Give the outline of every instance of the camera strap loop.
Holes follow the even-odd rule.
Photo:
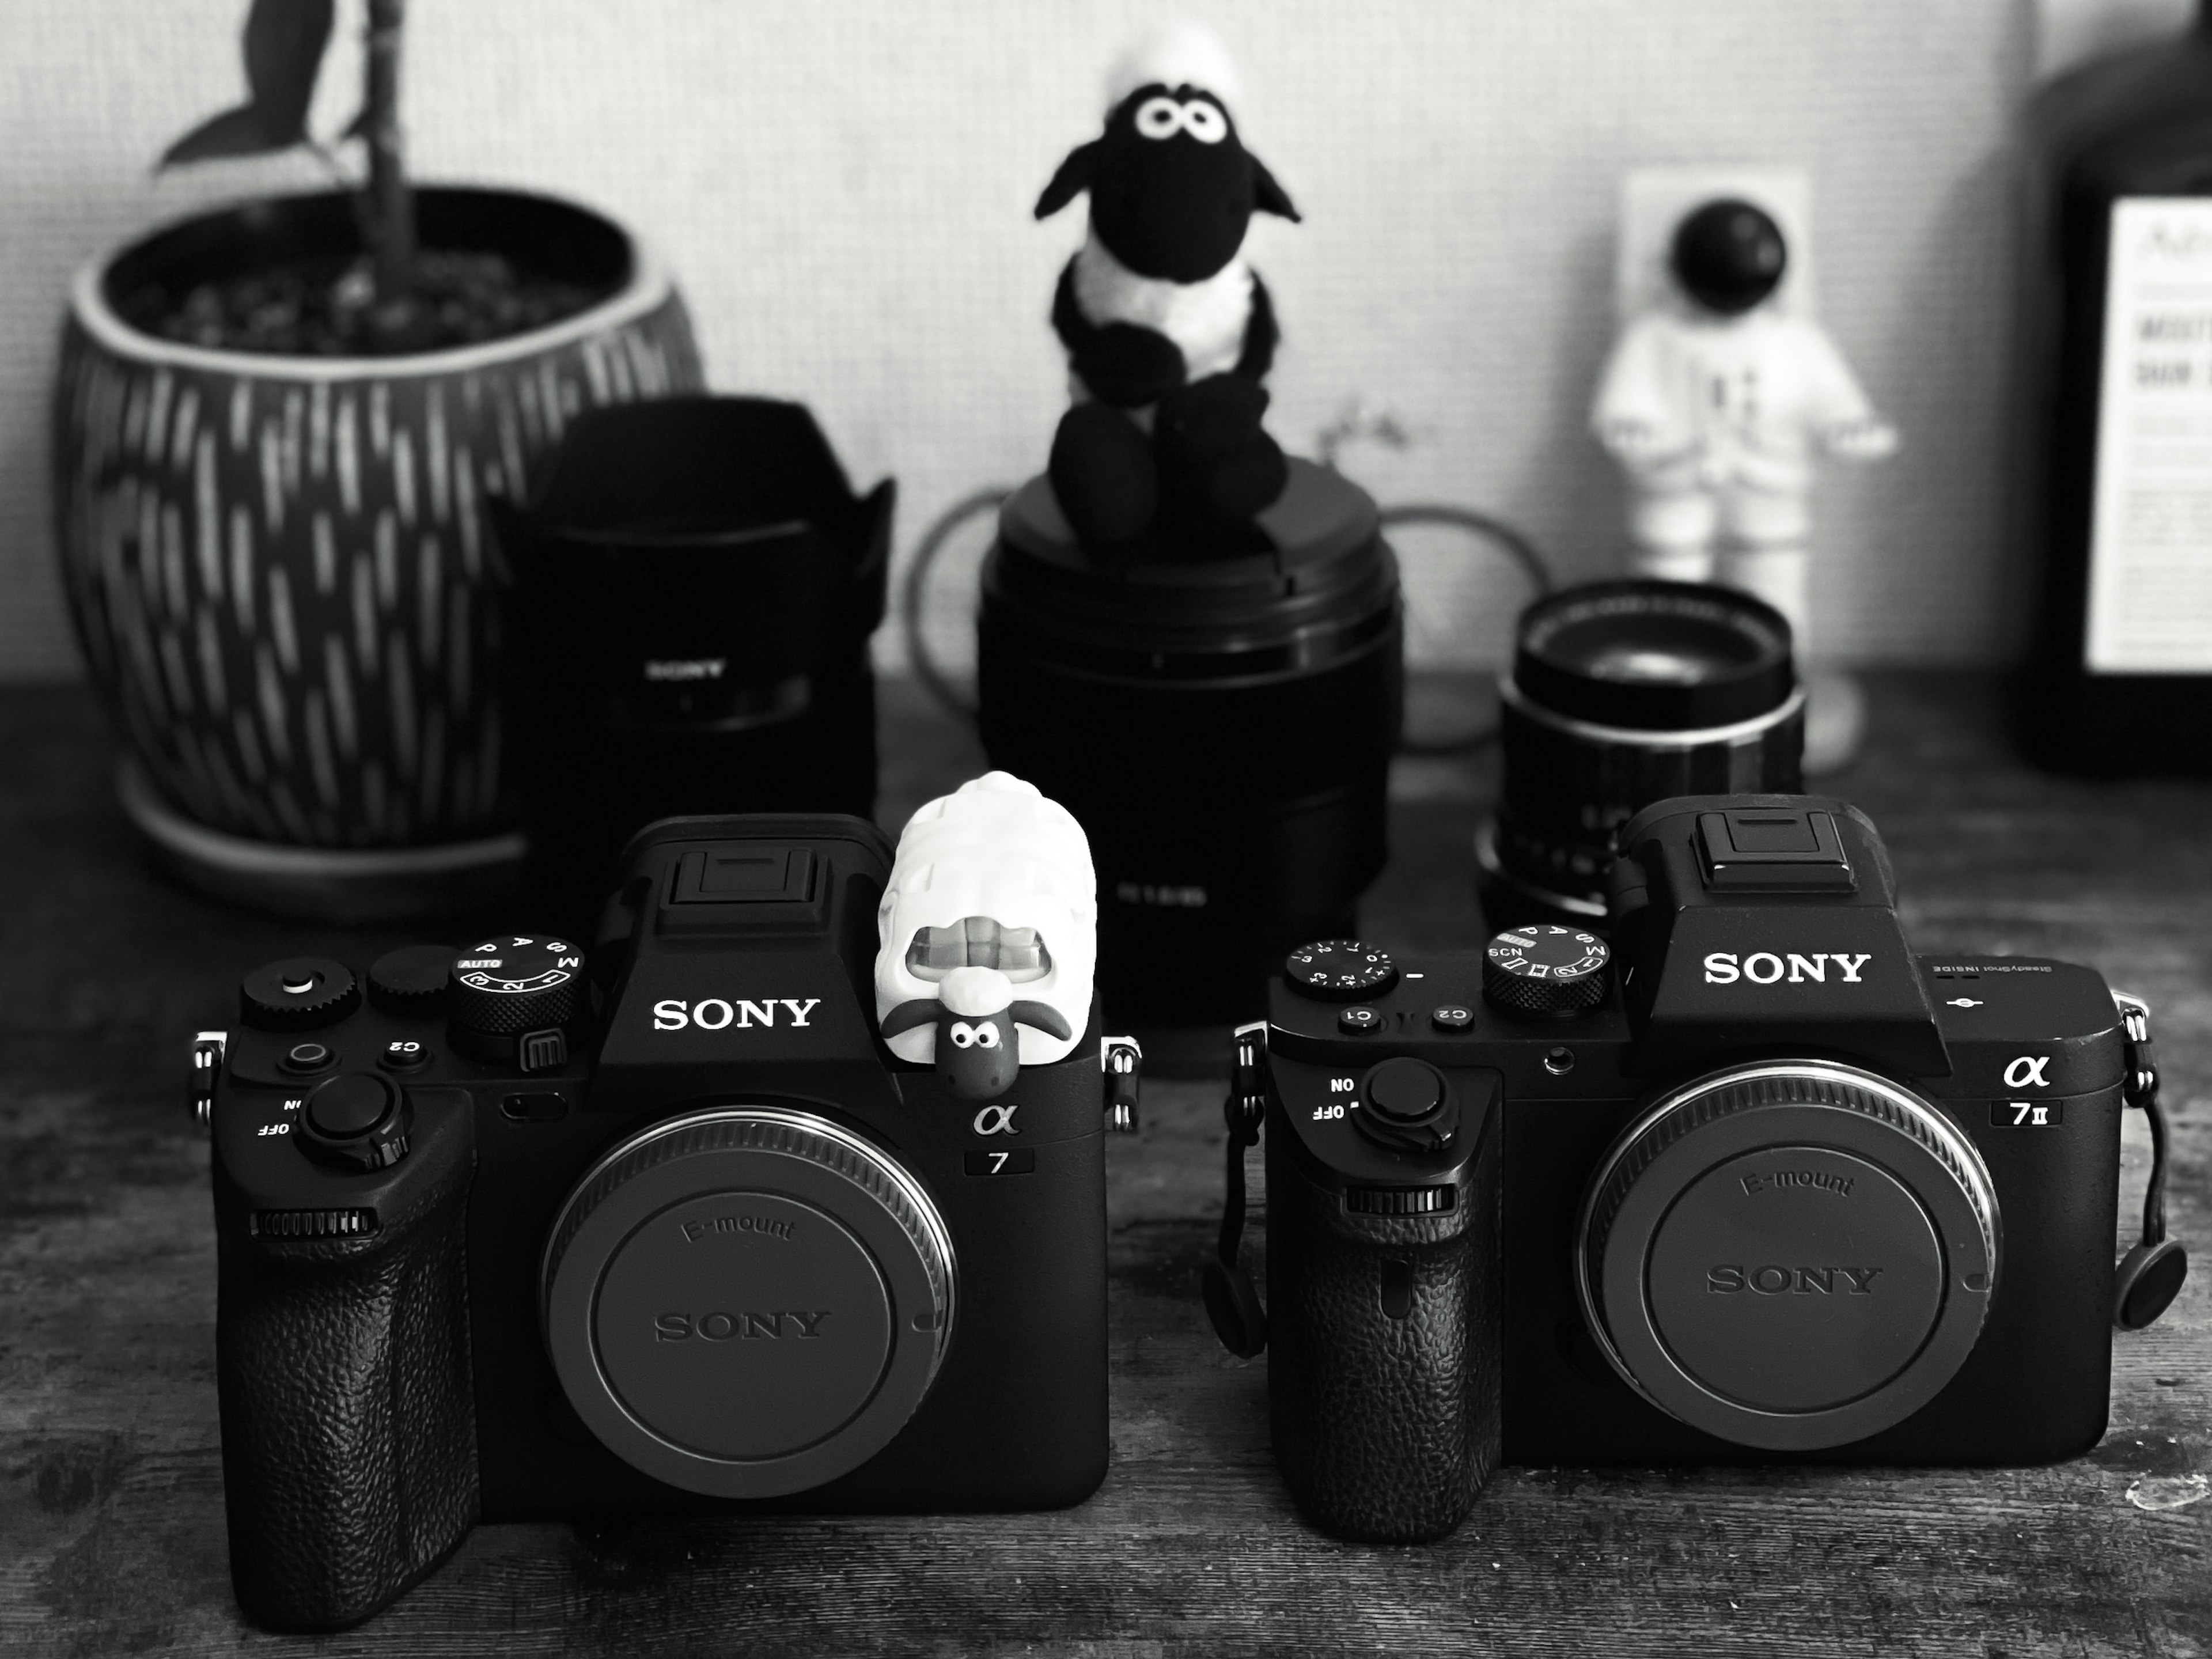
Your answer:
[[[1222,1109],[1227,1131],[1224,1210],[1215,1258],[1206,1262],[1202,1273],[1202,1294],[1216,1334],[1229,1352],[1241,1358],[1255,1357],[1266,1346],[1267,1317],[1249,1275],[1237,1260],[1246,1212],[1245,1151],[1259,1142],[1266,1108],[1260,1057],[1267,1028],[1265,1021],[1237,1027],[1230,1088]]]
[[[2150,1030],[2148,1004],[2126,993],[2112,994],[2121,1015],[2124,1045],[2123,1097],[2127,1104],[2144,1111],[2152,1138],[2152,1165],[2145,1191],[2141,1241],[2125,1254],[2116,1272],[2114,1325],[2124,1330],[2141,1330],[2154,1323],[2171,1304],[2186,1278],[2186,1255],[2179,1242],[2166,1237],[2164,1196],[2169,1156],[2168,1123],[2159,1099],[2160,1079]]]

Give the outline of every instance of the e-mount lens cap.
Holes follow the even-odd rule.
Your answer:
[[[1858,1441],[1903,1420],[1943,1389],[1974,1347],[1995,1286],[1998,1227],[1995,1189],[1972,1141],[1933,1106],[1890,1080],[1832,1062],[1788,1060],[1734,1067],[1677,1089],[1638,1117],[1600,1159],[1583,1212],[1577,1246],[1584,1316],[1620,1369],[1648,1399],[1692,1426],[1736,1443],[1774,1450],[1813,1450]]]
[[[556,1219],[545,1258],[541,1304],[548,1348],[570,1403],[605,1445],[643,1473],[684,1490],[726,1498],[773,1497],[810,1489],[856,1468],[890,1442],[927,1394],[949,1336],[954,1281],[950,1235],[923,1189],[888,1154],[859,1135],[806,1113],[769,1108],[728,1108],[689,1114],[632,1136],[584,1174]]]

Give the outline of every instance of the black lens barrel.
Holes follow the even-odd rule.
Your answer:
[[[763,398],[699,397],[613,406],[574,420],[539,495],[526,508],[494,507],[502,549],[515,569],[514,678],[507,700],[540,910],[581,927],[611,877],[613,859],[635,829],[663,816],[754,811],[823,811],[868,815],[877,784],[873,684],[866,641],[883,615],[894,484],[857,496],[805,408]]]
[[[1291,487],[1261,521],[1276,547],[1207,560],[1115,566],[1093,561],[1075,542],[1042,479],[1010,499],[983,570],[978,665],[982,735],[993,764],[1017,773],[1069,808],[1087,830],[1100,880],[1100,975],[1109,1016],[1139,1024],[1204,1024],[1248,1017],[1262,1006],[1264,981],[1294,943],[1351,929],[1355,897],[1380,869],[1386,853],[1385,787],[1402,703],[1402,640],[1397,571],[1369,498],[1336,475],[1294,461]]]

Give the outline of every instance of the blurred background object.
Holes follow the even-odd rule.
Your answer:
[[[201,121],[161,153],[161,168],[310,152],[340,179],[337,190],[272,194],[181,219],[82,268],[70,286],[53,403],[52,515],[65,591],[86,661],[127,744],[118,786],[125,806],[164,863],[212,892],[303,915],[357,918],[441,908],[512,872],[517,858],[500,697],[506,572],[483,514],[490,500],[526,492],[567,423],[586,410],[696,387],[700,369],[687,316],[667,277],[625,230],[590,210],[507,190],[411,189],[402,164],[399,106],[403,0],[365,0],[358,112],[327,140],[307,124],[337,9],[327,0],[254,0],[222,35],[243,58],[245,100]]]
[[[2098,28],[2172,27],[2185,6],[2048,4],[1839,0],[1779,9],[1756,0],[1569,0],[1519,8],[1226,0],[1199,9],[1238,57],[1268,163],[1310,221],[1303,229],[1262,219],[1249,239],[1291,341],[1271,378],[1271,426],[1297,454],[1360,398],[1412,435],[1403,450],[1353,442],[1340,464],[1378,499],[1464,501],[1523,526],[1577,579],[1614,571],[1621,487],[1583,421],[1608,337],[1617,180],[1628,166],[1715,155],[1806,164],[1819,205],[1823,322],[1913,447],[1881,472],[1832,478],[1814,542],[1869,550],[1862,562],[1823,562],[1811,601],[1841,662],[1994,663],[2018,645],[2022,617],[1999,564],[2000,447],[2012,285],[2008,148],[2040,52],[2102,45]],[[981,481],[1023,477],[1040,467],[1066,392],[1043,307],[1080,228],[1030,221],[1039,162],[1095,134],[1097,65],[1164,7],[1120,3],[1073,12],[992,0],[920,10],[873,0],[788,9],[683,0],[605,6],[580,0],[417,0],[409,16],[405,127],[415,177],[552,189],[609,210],[659,247],[684,278],[711,384],[807,402],[854,477],[900,477],[911,535]],[[149,177],[149,161],[236,85],[239,0],[13,0],[0,27],[15,78],[0,115],[0,675],[33,679],[80,672],[55,580],[44,465],[55,307],[72,270],[159,220],[216,200],[325,182],[307,154]],[[1523,589],[1440,532],[1402,536],[1414,665],[1502,664]],[[358,7],[344,0],[308,128],[334,136],[356,111]],[[940,653],[964,663],[973,642],[966,607],[932,611]],[[972,596],[947,557],[943,592]]]

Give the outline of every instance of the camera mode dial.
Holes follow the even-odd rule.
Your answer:
[[[500,935],[470,944],[451,963],[447,1006],[453,1025],[465,1033],[496,1040],[568,1024],[584,1010],[583,949],[562,934]]]
[[[248,1024],[266,1030],[301,1030],[332,1023],[352,1012],[360,1000],[354,974],[341,963],[328,958],[295,957],[267,963],[246,975],[240,986],[242,1012]]]
[[[1389,956],[1381,950],[1357,940],[1338,939],[1302,945],[1290,953],[1285,962],[1285,975],[1290,986],[1303,995],[1325,1001],[1358,1001],[1385,994],[1395,985],[1401,975]]]
[[[1483,957],[1483,982],[1486,999],[1497,1006],[1519,1014],[1553,1018],[1571,1018],[1597,1007],[1606,994],[1604,971],[1609,959],[1608,946],[1589,932],[1553,924],[1538,924],[1502,932],[1492,938]]]
[[[371,1073],[346,1073],[325,1079],[305,1097],[295,1139],[303,1152],[317,1162],[344,1171],[366,1173],[389,1167],[407,1154],[408,1110],[404,1094],[395,1085]]]

